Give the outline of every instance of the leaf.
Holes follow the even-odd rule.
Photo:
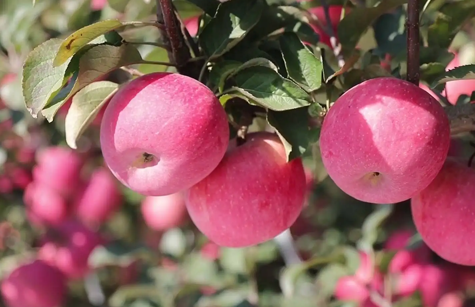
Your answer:
[[[445,83],[451,81],[462,80],[475,79],[475,64],[471,64],[473,65],[467,65],[459,66],[453,69],[446,72],[437,80],[432,83],[432,85]],[[430,86],[433,87],[435,86]]]
[[[108,0],[108,5],[117,12],[124,13],[126,8],[129,3],[130,0]]]
[[[386,0],[380,2],[379,6],[370,8],[362,7],[355,7],[341,20],[338,26],[338,36],[343,48],[343,53],[346,55],[352,53],[361,37],[364,32],[376,21],[378,17],[387,12],[390,11],[407,2],[407,0]]]
[[[429,46],[438,46],[446,49],[451,45],[452,41],[463,25],[473,17],[475,16],[475,1],[455,1],[453,2],[446,2],[442,7],[437,10],[437,17],[434,23],[428,28],[428,42]]]
[[[122,22],[118,20],[104,20],[85,27],[73,33],[66,38],[62,43],[54,60],[53,65],[57,66],[61,65],[86,45],[102,35],[126,25],[139,24],[141,23],[137,22]]]
[[[220,255],[219,262],[221,266],[225,271],[233,273],[246,275],[247,271],[246,260],[246,255],[247,249],[220,248]]]
[[[398,54],[406,49],[406,39],[405,16],[405,12],[403,8],[399,7],[394,12],[381,15],[373,25],[374,35],[378,46],[377,49],[380,55],[384,56],[386,54],[394,55]]]
[[[214,16],[218,8],[219,2],[220,1],[212,0],[187,0],[192,3],[201,9],[210,16]]]
[[[73,98],[72,102],[65,119],[65,126],[66,142],[71,148],[76,149],[76,142],[83,133],[87,127],[93,120],[101,108],[118,89],[118,84],[107,81],[99,81],[88,85],[78,92]]]
[[[284,145],[288,160],[289,161],[302,156],[306,151],[310,142],[309,137],[308,118],[309,120],[308,107],[304,107],[291,110],[278,112],[270,110],[268,111],[267,116],[268,123],[275,128]]]
[[[149,53],[145,56],[145,60],[147,61],[166,62],[170,62],[167,50],[163,48],[155,48]],[[166,72],[168,67],[164,65],[146,64],[141,64],[137,67],[139,71],[145,74],[147,74],[155,72]]]
[[[42,113],[50,123],[59,109],[66,101],[87,85],[90,84],[99,78],[114,70],[123,66],[140,63],[143,61],[139,52],[133,45],[122,45],[118,47],[109,45],[98,45],[92,47],[81,56],[79,60],[79,69],[76,80],[72,81],[73,86],[67,96],[60,100],[53,103],[43,110]]]
[[[200,36],[200,41],[205,53],[210,57],[216,57],[226,52],[239,42],[254,25],[258,22],[264,7],[263,0],[232,0],[222,3],[219,7],[215,17],[205,26]]]
[[[218,63],[212,67],[209,78],[211,83],[218,89],[221,94],[223,91],[226,79],[238,68],[243,64],[239,61],[227,60],[218,62]]]
[[[50,39],[37,47],[30,52],[23,67],[23,75],[22,86],[26,107],[32,116],[36,118],[38,114],[47,104],[55,92],[59,91],[63,87],[67,80],[64,76],[71,59],[67,59],[61,66],[53,67],[53,61],[56,55],[56,52],[61,44],[62,40],[58,39]]]
[[[394,207],[391,203],[388,205],[378,205],[374,211],[366,218],[361,229],[362,233],[362,237],[358,243],[358,248],[362,250],[367,250],[372,248],[377,239],[379,229],[384,221],[386,220],[393,211]]]
[[[308,106],[310,103],[310,97],[306,92],[291,81],[282,77],[272,69],[265,67],[257,66],[244,69],[232,77],[236,85],[231,89],[254,101],[258,104],[269,109],[276,111],[283,111]]]
[[[321,86],[322,76],[322,71],[323,69],[321,61],[311,52],[307,48],[300,40],[296,34],[290,33],[285,33],[279,37],[280,45],[287,70],[288,76],[308,92],[316,91]]]
[[[132,246],[124,245],[124,243],[116,241],[104,246],[100,246],[95,248],[90,255],[88,260],[88,264],[93,268],[97,268],[112,265],[124,266],[128,265],[140,257],[149,257],[153,254],[145,247],[141,245]]]

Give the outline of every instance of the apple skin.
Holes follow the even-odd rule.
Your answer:
[[[174,194],[163,196],[148,196],[142,201],[141,210],[145,223],[150,229],[157,231],[164,231],[172,228],[181,226],[185,222],[187,213],[186,209],[184,195],[180,192]]]
[[[475,212],[475,190],[473,186],[475,182],[475,169],[471,168],[452,158],[448,158],[439,174],[429,186],[411,200],[411,205],[413,220],[423,240],[433,251],[446,260],[457,264],[470,266],[475,265],[475,251],[473,247],[475,243],[475,231],[472,225]]]
[[[75,211],[78,217],[84,222],[100,224],[107,220],[122,204],[122,196],[115,178],[107,168],[101,167],[94,171],[87,185],[84,190],[80,195],[75,206]]]
[[[26,206],[28,220],[36,225],[57,225],[64,222],[69,217],[69,209],[67,201],[55,190],[43,184],[33,182],[26,188],[23,199]]]
[[[339,279],[336,285],[334,296],[338,299],[344,301],[353,301],[361,303],[365,301],[369,298],[369,291],[364,284],[361,283],[356,277],[352,276],[344,276]]]
[[[307,188],[305,174],[301,159],[297,158],[287,163],[284,147],[277,135],[265,132],[247,134],[245,143],[229,150],[217,168],[207,177],[187,191],[186,204],[190,216],[195,225],[212,241],[220,246],[231,247],[244,247],[258,244],[270,240],[288,228],[295,222],[303,207]]]
[[[464,94],[470,96],[475,89],[475,80],[471,79],[467,80],[460,80],[447,82],[445,86],[445,91],[443,91],[443,94],[452,105],[455,105],[460,95]],[[461,66],[459,56],[456,52],[453,59],[447,66],[446,71],[448,71],[460,66]]]
[[[441,168],[447,156],[450,142],[450,132],[449,121],[441,105],[424,90],[404,80],[388,77],[382,77],[368,80],[352,88],[339,97],[324,119],[321,131],[320,146],[323,163],[329,175],[341,190],[360,201],[379,204],[395,203],[410,199],[430,184]]]
[[[160,196],[172,194],[187,189],[197,183],[213,171],[225,154],[229,141],[229,129],[226,113],[211,90],[198,81],[184,75],[169,73],[152,73],[133,80],[124,86],[116,93],[107,106],[101,125],[100,138],[102,152],[106,163],[113,173],[124,185],[141,194],[149,196]]]
[[[314,7],[307,10],[318,18],[320,24],[317,23],[315,24],[312,23],[311,26],[316,33],[320,35],[320,42],[332,48],[329,35],[326,33],[325,29],[328,25],[325,15],[324,10],[322,5],[318,7]],[[339,5],[330,5],[328,9],[332,27],[338,41],[338,25],[340,21],[344,8],[343,6]],[[346,8],[344,13],[348,14],[350,8]]]
[[[81,223],[76,221],[69,221],[60,225],[54,229],[54,233],[49,233],[43,238],[41,247],[38,252],[39,258],[56,267],[68,278],[73,280],[82,279],[89,271],[88,259],[92,251],[99,245],[104,243],[104,240],[98,233],[94,232]]]
[[[460,293],[456,292],[450,292],[443,295],[442,295],[437,304],[437,307],[463,307],[464,305],[464,300]]]
[[[65,147],[58,146],[54,146],[45,149],[40,152],[37,159],[37,164],[33,169],[33,180],[37,183],[47,186],[57,191],[66,198],[73,196],[76,192],[76,187],[80,184],[82,168],[84,164],[84,160],[77,152]]]
[[[193,16],[195,17],[191,17],[185,20],[184,19],[184,24],[189,33],[191,37],[195,37],[198,33],[199,29],[199,16]]]
[[[419,289],[421,293],[423,303],[423,306],[428,307],[436,307],[443,294],[449,290],[450,284],[450,280],[448,277],[447,271],[443,268],[432,264],[428,264],[423,267],[423,271]]]
[[[7,307],[57,307],[62,306],[65,300],[67,291],[65,278],[58,270],[42,261],[36,260],[29,263],[21,265],[12,271],[1,283],[1,291],[3,299]]]

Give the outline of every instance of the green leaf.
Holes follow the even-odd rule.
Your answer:
[[[89,257],[88,260],[89,265],[93,268],[97,268],[105,266],[114,265],[125,266],[133,262],[138,258],[148,257],[151,256],[151,252],[145,247],[141,245],[133,246],[129,246],[119,241],[115,241],[105,246],[100,246],[95,248]]]
[[[122,22],[118,20],[104,20],[85,27],[73,33],[66,38],[62,43],[54,60],[53,65],[56,66],[62,65],[64,63],[76,53],[85,46],[93,41],[100,36],[126,25],[141,24],[140,22]]]
[[[399,7],[394,12],[381,15],[373,25],[374,35],[378,46],[377,50],[382,57],[386,54],[395,55],[406,50],[405,12],[403,8]]]
[[[76,80],[71,82],[73,87],[66,97],[50,105],[42,111],[42,113],[50,123],[59,109],[66,101],[87,85],[90,84],[99,78],[114,70],[123,66],[134,64],[138,64],[143,61],[139,52],[133,45],[122,45],[118,47],[109,45],[98,45],[92,47],[83,54],[81,56],[79,60],[79,69]]]
[[[243,64],[239,61],[227,60],[218,62],[218,63],[212,67],[209,78],[211,83],[218,89],[221,94],[223,91],[226,79],[238,68]]]
[[[67,144],[72,148],[76,149],[76,142],[83,133],[87,127],[93,120],[101,108],[118,89],[118,84],[107,81],[99,81],[88,85],[81,90],[74,96],[70,107],[65,119],[65,131]]]
[[[475,15],[475,1],[455,1],[453,2],[446,2],[442,7],[437,10],[437,17],[434,23],[428,28],[428,40],[429,46],[438,46],[443,48],[447,48],[451,45],[452,41],[463,25]]]
[[[473,65],[466,65],[460,66],[446,72],[437,80],[433,82],[431,87],[436,87],[433,85],[440,84],[452,81],[461,80],[475,79],[475,64],[471,64]]]
[[[362,250],[367,250],[371,249],[376,241],[378,236],[379,230],[383,223],[390,215],[393,211],[395,205],[389,204],[387,205],[378,205],[374,211],[366,218],[361,229],[362,233],[362,237],[358,243],[358,248]]]
[[[294,109],[310,105],[310,96],[301,88],[291,81],[281,76],[271,68],[259,66],[243,69],[232,77],[236,85],[232,89],[262,106],[271,110],[282,111]]]
[[[123,13],[124,13],[127,6],[130,0],[108,0],[108,3],[111,8],[118,12]]]
[[[269,110],[267,114],[267,119],[270,125],[275,128],[285,148],[288,160],[292,160],[301,156],[305,153],[310,143],[309,138],[310,137],[309,133],[308,122],[309,116],[308,111],[308,107],[301,108],[285,111],[278,112]]]
[[[187,0],[192,3],[201,9],[210,16],[214,16],[218,8],[219,2],[220,1],[200,0]]]
[[[247,273],[246,257],[247,249],[222,248],[221,247],[219,262],[222,267],[228,272],[246,275]]]
[[[206,54],[210,57],[216,57],[226,52],[238,43],[254,25],[258,22],[264,7],[263,0],[232,0],[222,3],[219,7],[215,17],[205,26],[200,36],[200,42]]]
[[[321,61],[311,52],[307,48],[300,40],[296,34],[290,33],[284,33],[279,39],[280,45],[285,63],[288,76],[308,92],[316,91],[321,86],[322,76],[322,69],[323,69]]]
[[[170,61],[167,50],[163,48],[155,48],[149,53],[145,56],[145,60],[148,61],[164,62],[168,62]],[[147,74],[155,72],[163,72],[167,71],[168,67],[164,65],[146,64],[141,64],[137,67],[139,71],[145,74]]]
[[[56,52],[61,44],[62,40],[58,39],[50,39],[37,47],[30,52],[23,67],[23,78],[22,83],[23,93],[25,100],[26,107],[32,116],[36,118],[38,114],[47,104],[55,93],[61,89],[67,81],[64,76],[69,64],[70,59],[66,59],[61,66],[53,67],[53,61],[56,55]]]
[[[343,48],[343,54],[348,55],[352,53],[361,37],[368,28],[383,14],[390,11],[407,2],[407,0],[386,0],[381,2],[378,6],[369,8],[363,7],[357,7],[352,9],[340,22],[338,28],[338,36]]]

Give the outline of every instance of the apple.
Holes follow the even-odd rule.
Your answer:
[[[288,162],[284,147],[276,134],[265,132],[247,134],[245,143],[229,150],[217,168],[208,176],[187,191],[186,205],[190,216],[197,228],[202,232],[212,241],[221,246],[232,247],[242,247],[254,245],[270,240],[290,227],[296,220],[303,208],[307,187],[304,169],[300,157]]]
[[[184,20],[184,24],[189,33],[191,37],[195,37],[198,33],[199,29],[199,22],[200,16],[195,16]]]
[[[219,259],[219,258],[221,254],[221,250],[220,246],[214,243],[209,241],[202,246],[200,250],[200,254],[205,258],[213,261]]]
[[[11,180],[8,176],[4,174],[0,174],[0,193],[3,194],[8,194],[12,192],[13,192],[14,188],[13,182]]]
[[[42,261],[35,260],[31,262],[21,265],[12,271],[1,283],[1,293],[4,301],[7,307],[57,307],[62,306],[65,300],[67,292],[66,283],[63,275],[58,270]]]
[[[327,33],[327,29],[328,25],[323,6],[309,8],[308,11],[316,16],[318,20],[318,23],[312,23],[310,24],[314,31],[318,34],[320,38],[320,42],[332,48],[330,37]],[[336,38],[338,41],[338,25],[343,16],[343,12],[345,15],[349,12],[349,8],[345,8],[340,5],[330,5],[328,9],[332,28]]]
[[[411,200],[412,215],[415,224],[423,240],[433,251],[446,260],[460,265],[475,265],[475,251],[473,247],[475,243],[475,232],[472,226],[472,215],[475,215],[475,190],[473,186],[475,182],[475,169],[471,168],[452,158],[448,158],[439,174],[430,185]]]
[[[103,238],[97,233],[91,230],[81,223],[76,221],[68,221],[55,228],[43,238],[41,246],[38,252],[39,258],[58,268],[62,272],[70,279],[82,279],[89,271],[88,259],[92,251],[98,246],[104,242]]]
[[[421,293],[423,303],[424,303],[423,307],[436,307],[440,299],[443,295],[448,290],[450,285],[449,283],[450,279],[447,278],[447,271],[442,268],[432,264],[428,264],[423,267],[423,271],[419,289]]]
[[[102,167],[95,170],[91,176],[87,185],[84,190],[77,199],[77,202],[75,206],[75,211],[78,217],[85,222],[98,223],[102,223],[108,219],[113,213],[115,213],[122,203],[122,195],[119,189],[115,178],[107,168]]]
[[[30,171],[25,168],[17,166],[10,170],[10,174],[9,174],[13,184],[14,184],[16,188],[23,190],[32,182],[32,175]]]
[[[158,231],[162,231],[181,226],[185,222],[187,213],[183,193],[179,192],[174,194],[163,196],[149,196],[144,198],[141,205],[141,212],[146,225],[151,229]]]
[[[28,219],[34,224],[39,225],[57,225],[65,221],[69,215],[69,211],[68,204],[64,197],[50,187],[40,183],[34,182],[28,185],[23,196],[23,199],[26,206],[27,214]]]
[[[344,301],[353,301],[362,303],[368,299],[370,294],[366,286],[359,281],[356,277],[352,276],[345,276],[340,278],[337,282],[334,294],[337,299]]]
[[[320,144],[322,161],[330,177],[341,190],[360,201],[379,204],[397,203],[409,199],[428,186],[440,170],[447,156],[450,142],[450,131],[449,122],[442,106],[426,92],[413,84],[401,79],[389,77],[382,77],[368,80],[352,88],[339,97],[326,115],[321,129]]]
[[[224,156],[229,142],[229,131],[227,115],[212,91],[203,84],[192,78],[175,73],[153,73],[135,79],[124,86],[116,93],[107,106],[101,125],[100,138],[102,152],[106,163],[116,177],[125,185],[138,193],[150,196],[161,196],[175,193],[189,188],[211,173]]]
[[[451,104],[455,105],[460,95],[464,94],[470,96],[475,89],[475,80],[471,79],[466,80],[462,80],[450,81],[446,83],[445,88],[444,95]],[[445,71],[448,71],[460,66],[461,66],[459,55],[456,52],[452,61],[448,65]]]
[[[421,282],[424,270],[424,266],[418,263],[414,263],[405,268],[401,271],[397,273],[392,274],[395,281],[395,287],[393,293],[397,295],[405,296],[409,296],[419,289],[420,283]]]
[[[101,10],[107,5],[108,1],[109,0],[92,0],[90,6],[92,11],[93,10]]]
[[[432,90],[426,85],[422,83],[421,84],[420,82],[419,87],[424,90],[428,93],[438,101],[439,101],[439,97],[435,94],[433,90]]]
[[[411,250],[405,249],[414,234],[413,231],[406,229],[402,229],[393,233],[384,244],[384,250],[397,250],[396,254],[392,258],[388,268],[388,272],[393,273],[400,273],[410,266],[414,264],[421,264],[430,262],[431,252],[429,248],[423,243],[415,249]]]
[[[65,147],[58,146],[54,146],[45,149],[38,154],[37,163],[33,170],[33,177],[34,181],[54,189],[60,193],[65,197],[71,197],[76,191],[76,187],[79,186],[81,179],[81,172],[84,164],[84,160],[77,152]]]
[[[442,295],[437,304],[437,307],[463,307],[464,305],[464,300],[460,292],[450,292],[443,295]]]

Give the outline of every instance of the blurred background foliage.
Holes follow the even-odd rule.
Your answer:
[[[435,277],[424,270],[417,279],[416,291],[402,295],[394,294],[395,282],[403,272],[389,272],[388,267],[396,253],[403,250],[422,252],[420,248],[424,246],[415,232],[411,219],[409,202],[392,205],[372,205],[359,202],[343,194],[327,176],[323,169],[316,144],[314,150],[307,152],[303,159],[309,174],[309,192],[304,211],[291,229],[293,240],[275,240],[253,247],[242,249],[221,248],[206,239],[185,216],[179,226],[159,231],[151,230],[144,222],[140,209],[143,197],[121,186],[121,207],[106,223],[90,226],[108,238],[106,245],[95,249],[88,260],[93,272],[84,279],[69,282],[67,306],[153,307],[160,306],[236,307],[257,306],[432,306],[445,307],[462,305],[442,305],[443,298],[475,307],[475,270],[456,266],[445,262],[431,253],[423,265],[444,272]],[[21,92],[21,67],[28,53],[39,44],[52,37],[64,37],[82,27],[100,20],[111,19],[153,21],[156,3],[150,0],[37,0],[33,7],[31,0],[0,0],[0,189],[0,279],[36,251],[47,228],[31,224],[25,210],[24,192],[33,179],[32,171],[38,160],[38,153],[43,149],[55,146],[66,147],[64,132],[64,112],[51,125],[43,119],[33,119],[25,108]],[[399,65],[405,51],[405,7],[381,16],[357,43],[360,50],[384,58],[385,54],[391,54],[390,68]],[[369,287],[372,297],[371,302],[358,303],[337,299],[336,286],[341,276],[352,275],[364,265],[360,253],[365,253],[384,276],[384,289]],[[80,140],[78,152],[86,161],[81,175],[87,181],[92,171],[103,165],[98,140],[98,123],[91,125]],[[458,52],[462,63],[475,63],[475,22],[473,18],[455,37],[450,49]],[[129,41],[158,41],[157,31],[132,27],[121,34]],[[203,13],[192,1],[176,0],[175,4],[183,21]],[[141,45],[139,50],[147,60],[168,61],[166,52],[153,46]],[[444,0],[434,0],[421,19],[422,34],[427,33],[427,26],[434,22],[438,7]],[[453,148],[468,159],[473,151],[470,136],[453,140]],[[393,248],[385,248],[388,238],[397,233],[406,235],[404,242]],[[119,69],[109,74],[106,79],[122,83],[129,77]],[[292,249],[287,245],[292,242],[304,262],[292,261],[287,255]],[[167,69],[158,66],[140,65],[137,69],[144,73]],[[320,5],[318,0],[300,4],[307,8]],[[281,4],[297,5],[290,1],[268,1]],[[343,4],[348,1],[327,0],[331,4]],[[461,104],[471,100],[467,95],[461,98]],[[369,7],[378,1],[366,0]]]

